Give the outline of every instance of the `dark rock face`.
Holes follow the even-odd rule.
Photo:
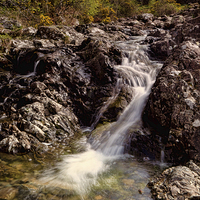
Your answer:
[[[192,19],[187,15],[182,16],[174,16],[171,21],[177,25],[169,30],[168,43],[166,43],[166,37],[160,37],[158,41],[151,43],[151,49],[154,53],[156,55],[163,59],[167,58],[152,89],[146,108],[144,109],[143,118],[144,123],[151,129],[151,137],[155,139],[156,136],[161,139],[165,146],[165,159],[168,161],[178,163],[182,162],[186,163],[189,159],[200,160],[199,136],[200,130],[200,84],[199,80],[200,66],[200,62],[199,31],[193,31],[194,29],[198,29],[199,25],[198,17]]]
[[[116,25],[93,24],[82,26],[77,26],[76,30],[71,27],[39,27],[37,31],[29,28],[22,33],[38,37],[31,40],[13,40],[7,54],[0,61],[0,65],[4,67],[9,66],[10,72],[1,71],[0,76],[1,81],[0,100],[0,150],[5,152],[16,153],[26,152],[36,148],[44,142],[60,142],[68,144],[70,139],[77,135],[80,131],[80,126],[91,126],[95,127],[98,121],[114,121],[127,105],[130,100],[130,95],[125,94],[127,91],[123,89],[117,93],[116,99],[110,100],[113,94],[118,76],[117,72],[113,68],[113,64],[120,64],[122,59],[122,54],[120,50],[111,43],[116,40],[121,40],[128,39],[132,32],[132,24],[124,25],[127,21],[119,22],[120,29]],[[66,36],[69,40],[70,44],[66,45],[65,40]],[[138,27],[143,25],[139,21],[135,21]],[[120,30],[123,30],[125,25],[127,35]],[[105,108],[104,103],[107,102]]]

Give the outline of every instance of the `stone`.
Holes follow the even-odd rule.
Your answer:
[[[43,142],[44,140],[45,142],[45,134],[39,127],[35,125],[30,122],[26,122],[25,125],[24,131],[25,130],[27,132],[32,134],[36,136],[36,138]]]
[[[43,39],[53,39],[55,40],[64,39],[65,36],[63,32],[58,29],[57,27],[53,26],[41,26],[38,28],[37,35],[39,36]]]
[[[154,15],[150,13],[146,13],[142,14],[138,16],[138,20],[143,20],[141,21],[146,22],[153,21]]]
[[[11,40],[11,47],[15,48],[14,49],[14,51],[18,52],[19,50],[24,49],[30,49],[34,48],[33,42],[29,40],[22,40],[24,41],[20,40]]]
[[[56,45],[52,43],[48,40],[50,39],[38,39],[33,41],[35,47],[48,48],[56,47],[54,46]]]
[[[13,200],[16,196],[18,192],[18,190],[14,188],[8,187],[6,188],[0,189],[0,199],[3,200]]]
[[[188,166],[180,166],[172,167],[168,169],[164,170],[164,172],[155,180],[148,184],[150,188],[154,191],[153,196],[153,198],[159,198],[159,194],[166,197],[162,199],[170,199],[171,197],[174,199],[182,199],[180,198],[187,199],[193,199],[193,197],[195,197],[200,196],[199,185],[200,185],[200,181],[199,172],[200,168],[191,161],[186,165]]]
[[[36,29],[32,27],[26,27],[28,28],[23,28],[22,31],[22,35],[29,36],[35,36],[36,32],[37,34],[37,29]]]

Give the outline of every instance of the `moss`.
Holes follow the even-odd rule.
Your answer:
[[[0,34],[0,52],[5,52],[6,49],[9,49],[10,45],[10,40],[11,42],[12,37],[7,34]]]
[[[63,40],[65,45],[70,43],[70,37],[67,35],[66,35]]]

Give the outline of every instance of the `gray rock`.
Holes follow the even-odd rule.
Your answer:
[[[54,26],[41,26],[38,28],[37,35],[39,36],[43,39],[53,39],[55,40],[64,39],[65,36],[63,32],[56,27]]]
[[[166,200],[171,199],[183,199],[187,200],[192,199],[195,197],[200,196],[200,175],[199,177],[200,168],[195,164],[191,161],[186,165],[188,166],[182,166],[172,167],[164,171],[159,178],[150,182],[149,186],[152,190],[152,192],[154,199],[162,199]]]
[[[29,36],[35,36],[36,32],[37,34],[37,29],[36,29],[32,27],[26,27],[28,28],[23,28],[22,31],[22,35]]]
[[[154,17],[154,15],[150,13],[145,13],[143,14],[142,14],[138,16],[138,20],[142,20],[144,22],[148,22],[153,21]]]

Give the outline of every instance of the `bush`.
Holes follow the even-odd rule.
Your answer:
[[[95,22],[111,23],[109,22],[113,21],[117,20],[116,13],[114,10],[107,5],[102,5],[101,3],[99,10],[100,11],[96,14],[94,18],[95,18]]]
[[[69,25],[73,25],[73,19],[79,19],[80,23],[102,22],[107,23],[114,21],[119,17],[128,17],[145,12],[150,12],[157,16],[164,15],[164,14],[169,15],[176,12],[180,10],[181,6],[177,4],[175,0],[150,0],[148,6],[142,4],[146,4],[149,0],[34,0],[0,0],[0,13],[11,18],[14,16],[19,20],[26,26],[33,26],[59,24]],[[138,4],[139,1],[142,5]]]
[[[149,5],[151,13],[155,15],[156,16],[168,15],[173,14],[181,10],[181,5],[174,0],[162,0],[154,1],[156,0],[151,0],[149,3]]]
[[[6,48],[8,48],[10,46],[10,42],[12,38],[8,35],[7,34],[5,35],[0,34],[0,52],[5,52]]]
[[[130,17],[136,14],[137,14],[137,12],[139,4],[134,0],[113,0],[112,2],[112,6],[115,11],[116,11],[117,15],[117,17]]]

